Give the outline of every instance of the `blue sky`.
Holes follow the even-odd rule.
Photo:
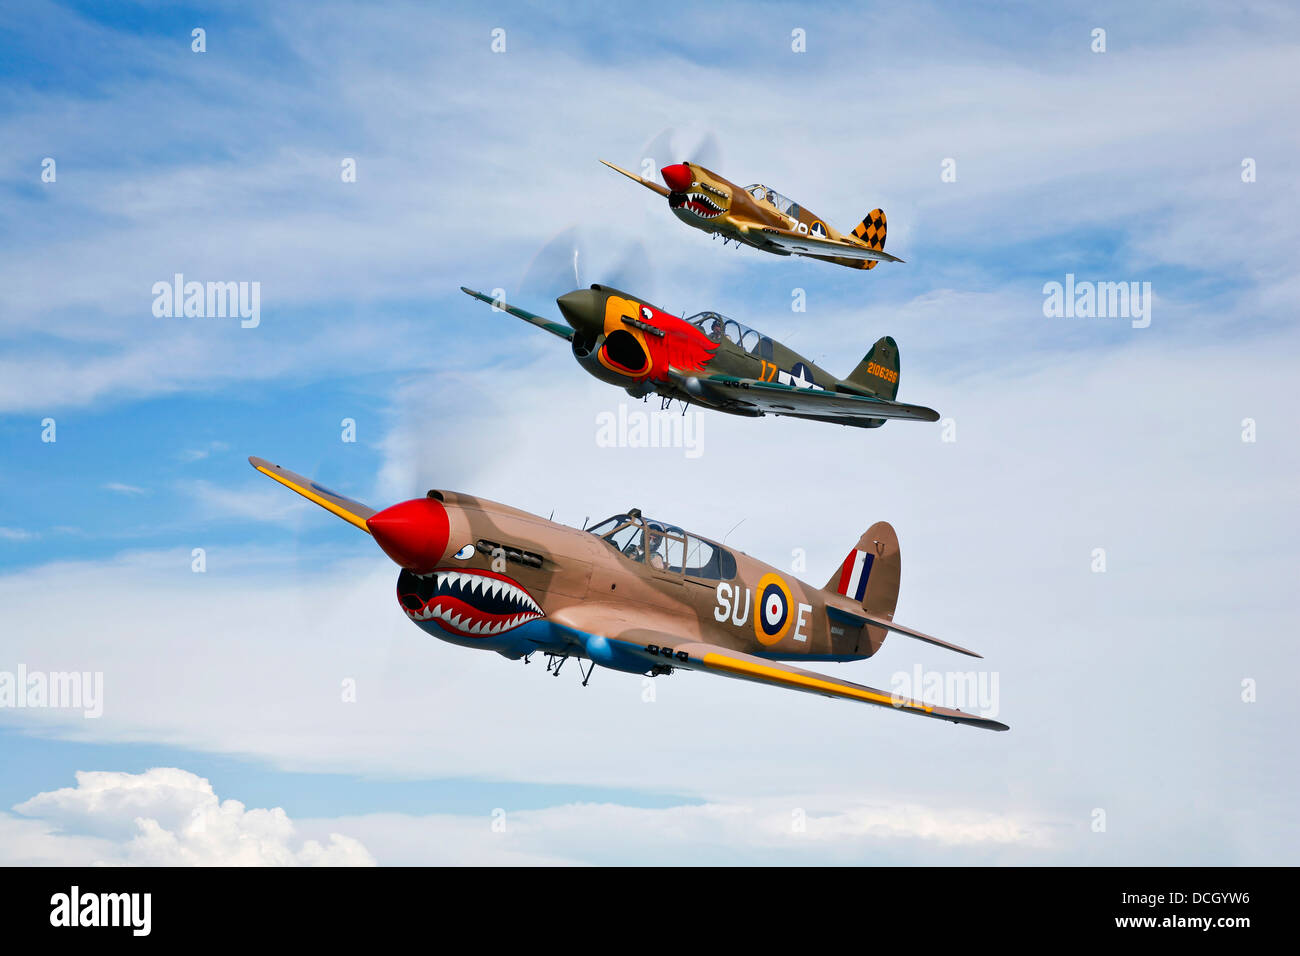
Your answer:
[[[96,792],[151,794],[138,812],[282,807],[298,829],[267,838],[274,861],[313,859],[311,839],[345,862],[501,861],[1294,863],[1296,775],[1278,759],[1297,708],[1273,678],[1294,664],[1296,500],[1296,175],[1297,15],[1272,5],[967,9],[966,5],[702,5],[612,18],[603,6],[290,4],[276,5],[40,4],[0,15],[0,668],[103,670],[104,717],[0,709],[1,821],[13,862],[175,862],[95,803]],[[1012,733],[997,736],[680,675],[646,705],[638,678],[608,673],[589,688],[426,639],[393,606],[391,567],[366,539],[251,472],[247,455],[265,456],[378,507],[436,486],[471,491],[574,524],[637,505],[782,566],[802,547],[818,583],[872,520],[894,522],[906,556],[899,619],[986,653]],[[868,434],[784,420],[703,419],[704,453],[596,446],[594,420],[626,399],[585,376],[548,338],[461,295],[459,286],[505,290],[521,306],[546,314],[572,286],[572,248],[584,283],[614,279],[672,311],[717,309],[770,332],[842,375],[882,333],[902,348],[901,399],[935,407],[956,423],[957,442],[941,443],[937,427],[895,423]],[[847,229],[878,204],[889,213],[889,249],[908,261],[867,273],[726,248],[678,224],[654,198],[596,163],[666,165],[698,150],[728,178],[766,182]],[[153,316],[151,287],[180,271],[189,279],[260,282],[262,322]],[[1077,279],[1151,283],[1152,323],[1044,317],[1043,283]],[[838,672],[877,687],[902,670],[956,666],[934,649],[891,641],[879,658]],[[818,840],[790,842],[790,808],[809,810]],[[486,822],[499,807],[518,825],[494,843]],[[360,704],[337,702],[342,679],[358,681]],[[584,825],[603,836],[599,853],[574,838]],[[1242,680],[1260,681],[1258,702],[1241,702]],[[207,52],[190,51],[192,28],[206,29]],[[1094,548],[1107,549],[1107,572],[1089,570]],[[1113,821],[1104,835],[1090,829],[1097,807]],[[191,573],[192,549],[204,548],[208,571]],[[343,159],[357,160],[357,182],[340,181]]]

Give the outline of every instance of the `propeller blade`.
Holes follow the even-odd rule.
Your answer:
[[[553,299],[564,292],[583,285],[581,274],[585,267],[586,254],[579,228],[575,225],[561,231],[545,243],[534,256],[526,268],[520,281],[517,297],[520,301]]]

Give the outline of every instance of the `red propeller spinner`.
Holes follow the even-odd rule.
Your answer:
[[[684,163],[680,163],[663,167],[660,172],[665,182],[673,192],[685,192],[693,182],[693,176],[689,167]]]
[[[366,520],[367,527],[383,551],[397,564],[414,572],[423,574],[436,570],[446,551],[450,531],[448,514],[440,502],[428,497],[401,502],[374,514]]]

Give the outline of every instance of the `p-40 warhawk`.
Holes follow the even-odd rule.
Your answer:
[[[636,399],[655,392],[667,403],[676,400],[733,414],[753,417],[774,414],[859,427],[879,427],[887,418],[937,422],[940,414],[931,408],[895,402],[899,384],[899,352],[892,337],[881,337],[846,379],[841,380],[771,338],[710,310],[682,319],[610,287],[595,285],[560,296],[556,302],[568,325],[555,322],[462,286],[467,294],[569,341],[575,358],[584,369],[603,382],[623,387]]]
[[[857,661],[873,656],[891,631],[974,657],[981,655],[893,622],[901,567],[897,537],[889,523],[878,522],[864,533],[823,589],[814,588],[746,555],[667,523],[648,519],[636,509],[606,519],[585,531],[552,522],[506,505],[450,491],[438,491],[377,511],[259,458],[248,459],[257,470],[368,533],[400,569],[396,590],[402,612],[426,633],[456,645],[494,651],[513,661],[541,652],[555,674],[569,658],[590,662],[583,672],[585,686],[597,664],[616,671],[657,676],[684,669],[899,709],[905,712],[997,730],[1009,729],[996,720],[898,696],[794,666],[791,661]]]
[[[680,220],[693,227],[775,254],[806,256],[853,268],[872,269],[879,261],[900,262],[904,261],[884,252],[887,224],[883,210],[874,208],[848,235],[841,234],[819,217],[761,183],[742,187],[697,164],[686,162],[666,166],[660,171],[668,188],[601,159],[601,163],[668,199],[670,209]]]

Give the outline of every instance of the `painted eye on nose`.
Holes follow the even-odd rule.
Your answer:
[[[467,544],[456,553],[454,557],[459,560],[467,560],[474,554],[475,550],[474,546],[471,544]]]
[[[641,311],[641,316],[643,320],[649,321],[654,317],[649,307],[645,306],[642,306]]]

